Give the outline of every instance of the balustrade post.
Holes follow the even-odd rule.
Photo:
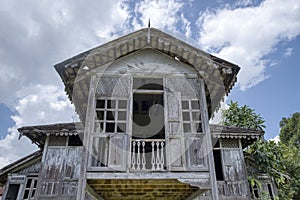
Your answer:
[[[132,143],[133,147],[132,156],[132,169],[136,169],[135,166],[136,162],[135,153],[135,149],[136,143],[134,140]]]
[[[160,161],[159,148],[159,144],[161,143],[157,142],[156,143],[156,170],[160,170]]]
[[[156,139],[136,139],[132,141],[132,149],[131,166],[133,170],[149,170],[156,171],[163,170],[165,161],[164,160],[164,148],[165,142],[164,140]],[[146,155],[146,145],[150,144],[149,145],[151,144],[151,152],[152,153],[147,156]],[[150,163],[146,164],[148,163],[146,162],[152,162],[150,167]],[[151,154],[151,160],[149,156],[150,156]]]
[[[145,170],[146,169],[146,165],[145,150],[145,143],[143,140],[142,145],[142,169]]]
[[[141,164],[140,155],[140,144],[141,144],[139,140],[137,143],[138,152],[137,155],[137,163],[136,161],[137,165],[137,169],[140,170],[141,169],[140,164]]]
[[[155,144],[155,143],[153,140],[151,143],[152,147],[151,158],[152,169],[154,172],[155,168],[155,152],[154,154],[155,146],[154,148]]]
[[[164,143],[162,140],[161,145],[161,153],[160,157],[161,155],[160,159],[161,158],[160,162],[161,166],[160,168],[163,169],[164,167]]]

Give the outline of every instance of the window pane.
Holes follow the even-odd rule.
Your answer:
[[[118,123],[117,132],[120,133],[125,133],[126,131],[126,123]]]
[[[107,100],[108,105],[107,106],[108,109],[115,109],[116,107],[116,100]]]
[[[106,121],[107,120],[114,120],[114,111],[107,111]]]
[[[126,121],[126,111],[119,111],[118,114],[118,120],[121,120]]]
[[[25,190],[24,194],[23,199],[28,199],[29,195],[29,190]]]
[[[199,124],[196,124],[196,127],[197,133],[201,133],[202,132],[202,128],[201,123],[197,123]]]
[[[96,119],[99,120],[104,120],[104,111],[96,111]]]
[[[193,119],[193,121],[200,121],[200,113],[198,112],[194,112],[192,113]]]
[[[184,123],[183,125],[183,129],[184,133],[190,133],[191,131],[191,127],[190,123]]]
[[[192,102],[191,100],[192,108],[193,109],[200,109],[199,102],[197,100],[193,100]]]
[[[183,121],[190,121],[190,113],[188,112],[183,112]]]
[[[114,133],[115,123],[108,123],[107,121],[106,126],[106,132],[109,132]]]
[[[96,104],[96,108],[100,108],[103,109],[105,105],[105,100],[97,100]]]
[[[182,101],[182,109],[189,109],[189,102],[187,101]]]
[[[33,198],[35,195],[35,191],[37,190],[33,190],[31,194],[31,197],[29,198]]]
[[[32,180],[33,179],[27,179],[26,188],[30,188]]]
[[[34,183],[33,189],[34,188],[38,187],[37,186],[37,180],[35,178]]]
[[[119,100],[118,104],[118,108],[122,109],[126,109],[127,107],[127,101],[125,100]]]
[[[95,125],[94,129],[95,127],[95,130],[93,131],[98,132],[103,132],[103,122],[96,122]]]

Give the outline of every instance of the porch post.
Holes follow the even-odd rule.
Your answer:
[[[95,98],[96,86],[97,80],[96,75],[92,75],[91,77],[89,89],[89,93],[87,103],[87,108],[85,118],[84,127],[83,146],[81,162],[80,171],[80,175],[78,183],[78,187],[77,200],[83,200],[85,197],[85,191],[87,182],[86,177],[86,175],[88,160],[89,153],[87,148],[89,147],[89,136],[92,131],[93,127],[94,118],[95,112],[94,107],[95,109]]]
[[[219,200],[218,188],[217,183],[215,171],[215,166],[213,154],[212,142],[210,130],[208,114],[208,110],[207,105],[205,88],[205,84],[202,78],[199,78],[200,82],[200,97],[201,113],[202,129],[205,133],[206,137],[207,153],[209,169],[211,185],[211,190],[212,200]]]

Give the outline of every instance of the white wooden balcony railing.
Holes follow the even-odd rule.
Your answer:
[[[163,139],[132,139],[132,141],[131,146],[132,144],[131,153],[131,169],[134,170],[144,170],[157,171],[161,171],[165,169],[165,140]]]

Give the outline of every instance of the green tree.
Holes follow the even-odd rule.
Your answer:
[[[261,114],[256,114],[254,109],[252,109],[246,105],[240,107],[237,102],[233,102],[231,101],[228,109],[222,111],[222,124],[226,126],[232,126],[236,127],[252,129],[259,130],[263,130],[265,127],[264,122],[265,124],[265,120],[259,115]]]
[[[287,145],[293,145],[300,149],[300,114],[299,112],[295,112],[291,117],[287,118],[284,117],[280,122],[280,138],[281,142]]]
[[[245,150],[251,155],[253,163],[261,172],[266,173],[271,177],[273,177],[277,186],[279,199],[294,200],[300,200],[300,154],[299,145],[297,149],[296,147],[299,143],[300,113],[296,113],[290,118],[283,118],[280,124],[281,129],[280,138],[283,142],[276,143],[272,141],[267,141],[259,140]],[[231,101],[228,109],[222,111],[222,125],[261,130],[266,127],[264,124],[265,120],[258,114],[256,114],[254,109],[252,109],[246,105],[240,107],[237,102],[233,102]]]
[[[276,144],[275,142],[271,141],[265,141],[259,140],[250,146],[247,151],[251,156],[253,161],[260,171],[269,174],[269,176],[273,177],[277,186],[279,199],[283,199],[290,200],[295,199],[299,200],[298,192],[300,187],[300,163],[299,150],[295,147],[286,145],[280,142]]]

